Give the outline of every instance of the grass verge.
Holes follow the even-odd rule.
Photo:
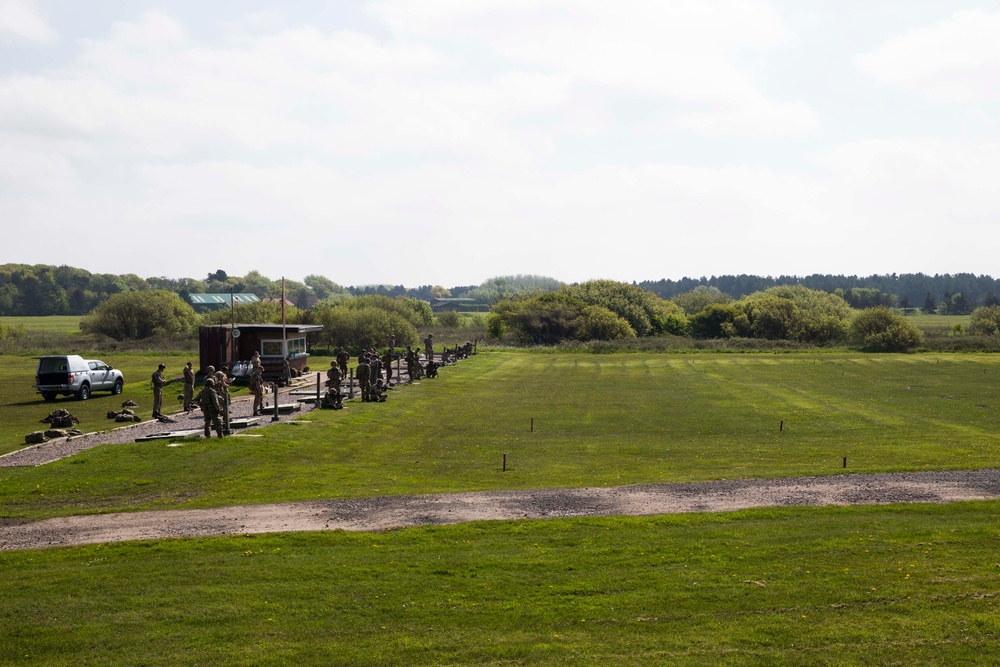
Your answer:
[[[979,664],[995,651],[1000,631],[1000,566],[995,562],[1000,543],[995,524],[999,503],[755,510],[729,514],[484,523],[409,529],[380,534],[316,533],[145,542],[0,554],[0,571],[13,574],[0,579],[0,663],[7,665],[346,665],[513,664],[606,665],[611,664],[740,665]]]

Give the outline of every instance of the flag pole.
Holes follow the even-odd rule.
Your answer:
[[[285,309],[285,280],[283,276],[282,279],[281,310],[282,333],[283,341],[282,351],[283,355],[283,371],[284,372],[286,384],[290,379],[288,372],[289,365],[288,354]]]

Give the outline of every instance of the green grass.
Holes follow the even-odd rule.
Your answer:
[[[0,553],[0,665],[381,665],[385,664],[736,665],[975,664],[993,661],[1000,631],[999,501],[939,505],[768,509],[719,514],[482,523],[370,533],[334,532],[165,540]],[[305,424],[268,427],[259,438],[104,446],[35,469],[0,469],[0,521],[120,509],[209,507],[241,503],[460,490],[607,485],[736,477],[839,473],[845,454],[851,471],[994,467],[1000,453],[996,424],[998,358],[987,355],[735,354],[555,354],[487,353],[442,371],[442,377],[392,391],[389,403],[310,413]],[[53,408],[30,395],[31,359],[0,356],[0,429]],[[125,369],[128,395],[148,406],[148,377],[162,356],[127,355],[104,360]],[[98,406],[101,419],[111,400],[57,402],[75,411]],[[177,374],[185,358],[169,357],[168,372]]]
[[[32,518],[84,512],[217,506],[325,498],[476,490],[618,485],[653,482],[841,473],[845,455],[850,472],[994,467],[1000,459],[1000,434],[996,431],[997,390],[995,380],[999,358],[986,355],[726,354],[677,355],[488,353],[442,371],[441,378],[395,390],[386,404],[351,403],[344,411],[313,411],[305,424],[268,427],[257,432],[265,437],[193,442],[172,448],[161,442],[103,446],[36,469],[0,468],[0,518]],[[153,359],[133,359],[151,373]],[[501,472],[502,455],[507,454],[508,471]],[[42,415],[52,406],[36,401]],[[131,391],[149,392],[130,383]]]
[[[150,418],[152,403],[152,392],[150,378],[160,362],[168,366],[166,373],[174,382],[165,388],[164,399],[168,411],[180,408],[174,397],[182,391],[182,367],[189,360],[198,365],[198,355],[149,355],[112,353],[88,358],[98,358],[123,371],[126,382],[122,396],[113,396],[107,391],[96,392],[88,401],[78,401],[73,397],[58,397],[56,401],[49,403],[43,401],[40,395],[33,392],[37,357],[0,355],[0,455],[23,447],[25,434],[49,427],[39,421],[58,408],[66,409],[80,419],[79,429],[88,432],[121,426],[105,418],[108,411],[121,409],[122,402],[130,399],[140,404],[138,415]]]
[[[540,664],[563,665],[727,665],[992,664],[1000,634],[1000,537],[995,527],[998,502],[935,506],[774,509],[723,514],[485,523],[409,529],[379,534],[318,533],[176,540],[0,553],[0,582],[0,663],[7,665],[403,665]]]
[[[16,316],[0,316],[0,322],[7,325],[23,327],[26,332],[40,332],[70,334],[80,333],[80,326],[81,316],[46,316],[42,317]]]

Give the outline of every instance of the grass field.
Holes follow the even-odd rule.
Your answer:
[[[723,514],[486,523],[362,534],[328,533],[169,540],[0,554],[0,665],[84,665],[651,664],[978,664],[995,654],[1000,636],[1000,538],[995,519],[1000,502],[931,506],[773,509]],[[1000,359],[989,355],[733,354],[546,354],[490,352],[443,371],[440,378],[395,390],[386,404],[351,403],[344,411],[313,411],[305,424],[267,427],[263,438],[108,446],[34,469],[0,469],[0,521],[113,510],[183,508],[352,496],[838,473],[846,455],[850,472],[995,467],[1000,456],[995,379]],[[0,411],[7,417],[52,409],[12,380],[31,359],[0,358],[0,391]],[[134,356],[105,360],[126,370],[128,394],[148,403],[148,377],[160,357]]]
[[[7,665],[473,665],[875,665],[991,664],[995,658],[1000,628],[1000,572],[995,559],[1000,545],[995,520],[998,502],[929,506],[756,510],[730,514],[485,523],[401,530],[378,534],[289,534],[122,544],[0,554],[0,625],[0,663]]]
[[[992,467],[1000,460],[996,376],[1000,358],[987,355],[736,354],[662,355],[612,355],[489,353],[442,371],[441,379],[396,389],[386,404],[350,403],[345,411],[313,411],[305,424],[261,428],[262,438],[191,442],[173,449],[159,442],[100,447],[36,469],[0,469],[0,517],[26,518],[95,511],[209,506],[340,497],[498,489],[617,485],[650,482],[843,473],[843,456],[852,472]],[[149,405],[146,377],[155,360],[136,357],[127,362],[143,368],[142,376],[126,368],[128,391],[143,406]],[[37,420],[53,407],[29,396],[10,411]],[[67,407],[106,410],[111,398],[66,402]],[[508,472],[501,472],[502,455],[508,456]],[[107,425],[102,412],[92,418]]]
[[[69,334],[80,333],[81,316],[55,316],[33,317],[0,316],[0,323],[23,327],[26,332],[44,332]]]

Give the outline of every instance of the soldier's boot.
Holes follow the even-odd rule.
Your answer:
[[[221,428],[220,428],[216,430],[217,434],[218,439],[222,439],[224,436],[223,432]]]
[[[209,438],[211,437],[211,433],[210,429],[206,428],[204,431],[204,436],[205,438]]]

